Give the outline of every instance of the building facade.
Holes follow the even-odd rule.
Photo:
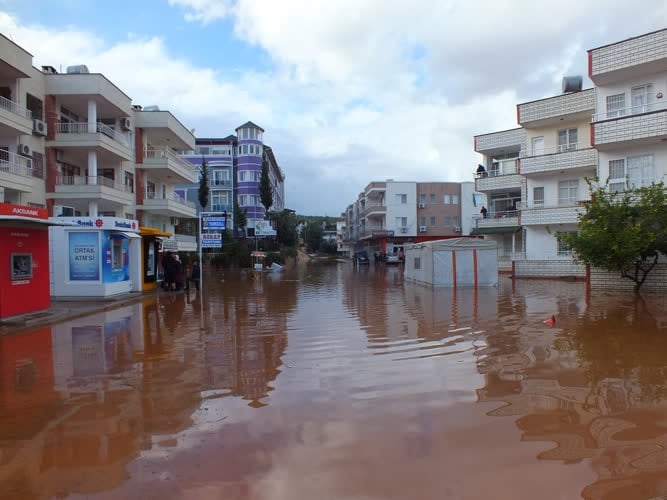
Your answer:
[[[476,211],[473,183],[392,181],[394,180],[370,182],[359,195],[356,201],[351,203],[341,215],[340,228],[342,241],[340,247],[351,251],[366,250],[370,252],[393,253],[405,244],[468,235],[471,229],[471,214]]]
[[[499,269],[510,272],[516,277],[575,277],[608,286],[619,281],[598,270],[588,269],[574,260],[570,249],[558,241],[558,233],[576,231],[578,216],[590,200],[589,179],[615,192],[663,181],[667,168],[667,71],[667,30],[661,30],[596,48],[588,51],[589,76],[595,87],[517,105],[517,119],[522,128],[475,136],[475,151],[481,154],[483,168],[475,173],[477,189],[486,195],[489,205],[487,218],[476,218],[474,233],[499,240]],[[654,276],[665,276],[659,268]]]
[[[260,182],[263,163],[267,162],[269,166],[269,176],[273,197],[273,204],[270,208],[271,212],[285,210],[284,185],[285,176],[276,159],[272,148],[264,144],[263,139],[264,129],[249,121],[236,128],[236,134],[221,138],[198,138],[195,142],[195,148],[181,152],[182,157],[189,162],[199,172],[206,163],[209,186],[209,199],[206,207],[202,207],[198,199],[199,183],[180,184],[176,190],[185,198],[196,205],[197,212],[226,212],[228,227],[237,230],[237,236],[241,234],[233,217],[235,200],[241,211],[245,211],[247,222],[245,228],[249,236],[260,221],[265,221],[266,211],[261,202],[260,191]]]

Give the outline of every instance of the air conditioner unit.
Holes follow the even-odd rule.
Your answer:
[[[461,231],[461,227],[459,226],[455,226],[454,228],[454,232],[460,233]]]
[[[71,217],[75,216],[75,209],[72,207],[65,206],[59,205],[54,205],[53,209],[54,217]]]
[[[420,209],[424,209],[426,206],[426,204],[424,203],[419,203],[419,207]]]
[[[427,231],[427,227],[425,226],[420,226],[419,230],[421,231],[419,232],[425,232]]]
[[[407,228],[408,227],[404,226],[400,228],[400,232],[402,233],[406,233],[407,232]]]
[[[121,117],[120,122],[121,129],[124,131],[131,131],[131,121],[129,117]]]
[[[179,219],[176,217],[171,217],[170,219],[170,223],[175,226],[177,226],[179,223]]]
[[[34,119],[33,122],[33,133],[34,135],[45,136],[47,135],[47,126],[46,122],[43,121],[38,119]]]
[[[19,144],[17,150],[18,154],[20,155],[29,157],[32,156],[32,151],[29,145],[25,144]]]

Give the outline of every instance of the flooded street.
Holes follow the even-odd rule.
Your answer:
[[[662,296],[588,295],[581,283],[500,280],[498,288],[448,290],[403,283],[402,268],[312,264],[281,274],[268,274],[259,279],[232,273],[208,274],[205,293],[162,293],[132,305],[19,334],[0,337],[0,490],[2,499],[88,498],[302,500],[364,499],[648,499],[667,494],[667,314]],[[557,318],[554,327],[543,322],[553,314]]]

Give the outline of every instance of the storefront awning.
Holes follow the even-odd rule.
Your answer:
[[[116,237],[132,239],[135,238],[140,239],[141,237],[139,234],[130,232],[116,231],[111,234],[112,237]]]
[[[150,227],[146,227],[140,226],[139,230],[140,236],[153,236],[165,238],[169,238],[172,237],[172,233],[161,231],[155,228]]]
[[[481,227],[473,228],[470,234],[473,235],[491,234],[508,233],[514,233],[518,232],[521,228],[521,226],[490,226],[488,227]]]
[[[0,224],[5,226],[10,225],[14,225],[18,224],[23,225],[52,226],[69,226],[73,225],[72,223],[52,220],[20,216],[4,215],[0,215]]]

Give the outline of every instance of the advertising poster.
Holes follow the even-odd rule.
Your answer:
[[[100,277],[99,246],[99,232],[69,232],[69,279],[72,281],[99,281]]]
[[[129,242],[127,238],[117,233],[109,233],[105,232],[103,235],[103,260],[102,264],[103,272],[103,283],[112,283],[129,280]]]

